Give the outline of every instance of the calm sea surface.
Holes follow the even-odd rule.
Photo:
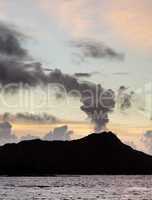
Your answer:
[[[33,200],[40,199],[47,200],[45,199],[56,200],[72,200],[70,199],[77,200],[75,199],[94,200],[96,199],[105,200],[152,200],[152,176],[72,176],[64,176],[60,177],[0,177],[0,200]]]

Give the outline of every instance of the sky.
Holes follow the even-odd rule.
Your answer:
[[[80,0],[76,1],[72,0],[59,0],[55,1],[47,0],[29,0],[23,1],[15,0],[11,2],[8,0],[4,1],[2,0],[0,4],[1,13],[0,17],[1,21],[5,21],[15,25],[30,38],[27,45],[35,59],[43,62],[52,68],[59,68],[68,73],[81,72],[86,72],[98,71],[107,75],[106,77],[97,76],[93,78],[97,81],[102,81],[107,86],[119,87],[119,85],[126,84],[132,87],[138,87],[150,80],[151,64],[151,44],[152,46],[151,36],[152,32],[151,27],[151,8],[152,4],[150,0],[138,1],[133,2],[129,0],[121,1],[107,0],[109,1],[99,0]],[[124,62],[113,61],[107,59],[95,60],[91,59],[87,62],[77,64],[80,60],[71,55],[77,51],[68,44],[72,40],[86,39],[88,38],[94,39],[100,41],[120,52],[124,53],[125,57]],[[118,76],[113,76],[112,72],[126,72],[130,75]]]
[[[9,27],[13,27],[19,32],[24,34],[25,40],[22,41],[22,46],[28,51],[34,62],[40,62],[44,68],[52,70],[59,69],[63,72],[72,76],[77,73],[88,73],[90,77],[84,76],[78,79],[100,84],[105,88],[117,91],[122,85],[129,89],[124,92],[133,91],[142,97],[140,98],[135,97],[132,108],[122,113],[115,109],[115,111],[109,115],[110,121],[107,128],[117,132],[125,140],[132,140],[137,144],[144,132],[152,129],[151,116],[151,98],[145,92],[151,83],[151,79],[152,69],[151,65],[152,59],[151,53],[152,49],[152,14],[151,12],[152,4],[151,0],[93,0],[12,0],[1,0],[0,5],[0,22],[5,24]],[[56,116],[61,119],[63,124],[67,123],[78,135],[90,133],[92,126],[86,119],[86,114],[80,109],[81,101],[71,97],[69,99],[56,101],[51,95],[48,107],[45,103],[40,107],[35,107],[38,103],[34,102],[31,106],[19,105],[18,98],[18,94],[5,94],[5,100],[16,106],[12,107],[3,104],[0,110],[1,113],[8,112],[12,113],[25,112],[39,113],[46,112]],[[28,124],[14,124],[18,135],[22,135],[28,133]],[[44,101],[43,96],[45,89],[37,88],[34,100],[39,102]],[[95,46],[99,51],[92,50],[91,45]],[[37,133],[35,125],[33,125],[32,131]],[[142,103],[143,99],[146,100],[146,104]],[[84,127],[79,128],[78,124]],[[146,113],[147,109],[150,115]],[[42,132],[37,134],[43,134],[43,129]],[[47,130],[51,129],[51,125]]]

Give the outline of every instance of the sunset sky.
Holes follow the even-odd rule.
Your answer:
[[[0,0],[0,23],[7,24],[8,27],[13,27],[19,32],[23,34],[25,38],[21,45],[26,49],[34,62],[40,62],[43,68],[49,70],[59,69],[63,72],[72,76],[77,73],[86,73],[90,74],[79,79],[101,84],[104,88],[111,89],[117,92],[121,85],[127,88],[126,92],[134,91],[137,94],[134,98],[131,108],[122,113],[116,108],[109,116],[110,121],[107,127],[111,130],[115,131],[123,140],[140,144],[140,139],[146,131],[152,130],[152,123],[151,119],[152,107],[151,96],[152,92],[151,88],[152,62],[152,1],[150,0],[60,0]],[[49,102],[45,103],[44,91],[46,89],[38,87],[32,90],[35,96],[33,104],[29,105],[23,103],[19,107],[19,98],[18,93],[12,94],[8,93],[4,95],[7,104],[3,102],[3,98],[0,99],[1,104],[0,113],[8,112],[14,114],[20,112],[29,112],[38,114],[44,112],[48,113],[60,119],[63,123],[53,124],[39,124],[39,125],[24,123],[14,123],[13,130],[18,136],[29,134],[39,135],[44,135],[56,126],[67,124],[75,133],[74,138],[89,134],[93,128],[84,112],[80,109],[81,103],[78,99],[71,97],[65,100],[56,100],[52,95]],[[103,44],[107,51],[106,55],[90,55],[83,53],[84,41],[89,41]]]

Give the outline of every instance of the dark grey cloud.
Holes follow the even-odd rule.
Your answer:
[[[25,38],[25,36],[18,31],[17,32],[16,28],[11,25],[2,23],[0,23],[0,54],[7,56],[19,57],[21,59],[25,58],[24,59],[29,57],[27,50],[22,47],[22,42]]]
[[[65,87],[66,90],[69,91],[74,89],[78,89],[79,90],[81,84],[79,82],[74,76],[67,74],[62,73],[62,71],[58,69],[56,69],[54,70],[48,74],[47,79],[47,83],[55,83],[60,84]]]
[[[73,75],[77,78],[89,78],[95,75],[98,75],[102,73],[95,71],[91,72],[84,72],[86,73],[78,72]]]
[[[60,91],[57,95],[57,96],[61,98],[65,97],[62,94],[64,90],[65,93],[65,91],[69,93],[74,97],[81,98],[81,101],[83,105],[81,108],[82,112],[83,110],[91,120],[91,122],[95,124],[95,130],[98,131],[104,127],[109,120],[108,117],[108,113],[112,111],[114,107],[115,103],[114,96],[114,92],[111,90],[107,90],[93,83],[84,81],[80,81],[74,76],[67,74],[62,73],[58,68],[47,74],[44,73],[40,65],[39,67],[41,69],[37,70],[34,66],[34,70],[33,73],[28,76],[25,76],[30,78],[25,81],[26,83],[29,79],[28,83],[36,84],[40,83],[47,84],[51,83],[56,84],[61,86]],[[88,103],[90,107],[89,109],[88,107]],[[98,92],[99,94],[97,98],[97,96]]]
[[[68,91],[72,89],[76,89],[81,90],[81,88],[85,87],[86,84],[79,84],[78,80],[73,76],[67,75],[68,74],[64,74],[59,70],[54,70],[48,71],[51,69],[44,68],[42,67],[41,63],[34,63],[30,61],[26,62],[25,61],[26,58],[29,57],[29,52],[22,47],[22,38],[24,38],[24,35],[22,34],[14,27],[13,26],[0,23],[0,83],[3,87],[4,86],[8,84],[17,84],[22,83],[23,85],[28,84],[28,86],[30,86],[34,87],[38,85],[44,85],[50,83],[59,83],[63,85],[66,89]],[[13,89],[17,87],[14,86]],[[47,73],[46,74],[46,69],[47,69]]]
[[[11,60],[0,59],[0,88],[3,93],[12,93],[17,92],[19,88],[26,88],[28,89],[34,87],[46,85],[48,82],[48,77],[43,70],[43,69],[40,63],[33,63],[27,64],[22,62]]]
[[[113,110],[115,106],[115,96],[114,92],[110,89],[107,90],[101,87],[101,85],[96,85],[94,89],[88,91],[88,94],[85,92],[81,99],[82,103],[81,110],[85,112],[86,113],[88,117],[95,126],[95,132],[99,132],[106,129],[106,125],[109,121],[108,114],[113,111]]]
[[[74,76],[78,78],[84,78],[82,77],[86,78],[90,78],[92,75],[92,73],[75,73]]]
[[[111,90],[106,90],[100,86],[90,82],[83,82],[79,80],[76,76],[63,73],[60,70],[56,69],[46,73],[44,68],[42,67],[41,63],[34,63],[26,60],[29,54],[22,46],[21,38],[22,34],[19,33],[11,27],[5,25],[1,25],[0,30],[0,40],[1,44],[0,55],[0,82],[2,86],[6,86],[8,84],[17,84],[21,83],[33,87],[41,85],[46,85],[50,83],[57,84],[61,86],[60,91],[57,96],[61,98],[62,96],[63,88],[73,96],[76,97],[81,97],[82,105],[81,109],[84,111],[95,125],[95,130],[98,131],[105,126],[108,121],[108,113],[112,111],[114,107],[115,103],[114,98],[114,92]],[[80,50],[84,58],[113,58],[120,59],[124,56],[118,53],[111,48],[107,46],[102,43],[89,40],[84,40],[80,41],[72,42],[72,46],[73,46]],[[17,85],[12,88],[18,89]],[[96,94],[98,88],[99,95]],[[88,103],[90,107],[88,109]],[[90,100],[87,98],[90,97]]]
[[[49,81],[51,82],[58,83],[64,86],[67,92],[69,92],[75,97],[80,97],[80,98],[82,105],[80,109],[87,114],[88,117],[95,126],[95,131],[98,132],[102,129],[105,129],[106,125],[109,121],[108,114],[113,111],[113,110],[115,106],[115,96],[114,92],[110,89],[107,89],[109,90],[103,88],[99,85],[92,83],[93,82],[80,81],[75,77],[70,75],[64,74],[59,70],[55,70],[55,71],[50,73]],[[73,93],[70,92],[73,91]]]
[[[23,41],[26,37],[21,33],[17,30],[17,28],[12,26],[12,25],[0,23],[0,84],[3,85],[12,84],[16,84],[20,83],[27,84],[31,86],[35,86],[36,85],[40,83],[38,82],[44,82],[46,77],[45,76],[40,63],[35,63],[31,62],[31,56],[30,56],[28,51],[24,48],[23,47]]]
[[[49,76],[49,81],[54,83],[58,83],[64,86],[67,92],[76,91],[79,93],[72,92],[74,93],[69,93],[75,95],[75,97],[80,97],[81,103],[82,103],[81,110],[86,113],[88,117],[95,126],[95,131],[98,132],[102,129],[105,129],[106,125],[109,121],[108,114],[113,111],[113,110],[115,106],[115,96],[114,92],[110,89],[105,89],[103,88],[99,85],[89,82],[84,81],[80,81],[75,77],[70,75],[64,74],[59,70],[54,70],[56,71],[51,72]],[[78,96],[76,95],[79,94]]]
[[[71,40],[70,45],[80,51],[78,52],[76,52],[75,55],[78,55],[81,60],[82,61],[88,58],[99,59],[107,58],[110,59],[123,60],[124,58],[124,54],[118,52],[112,48],[99,41],[97,41],[89,39],[84,39],[80,40],[72,41]]]
[[[13,84],[18,84],[20,83],[27,84],[30,86],[35,86],[41,83],[45,83],[45,79],[46,79],[45,75],[39,63],[35,64],[36,63],[25,64],[25,63],[14,60],[12,60],[0,58],[0,82],[2,85]],[[30,70],[29,68],[29,64],[31,68]]]

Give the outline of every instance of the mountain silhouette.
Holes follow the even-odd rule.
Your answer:
[[[104,132],[102,133],[89,135],[81,139],[70,141],[43,141],[38,139],[29,141],[23,141],[17,144],[7,144],[1,147],[0,148],[0,175],[20,176],[25,175],[37,176],[63,174],[106,174],[110,175],[114,174],[124,174],[128,175],[135,174],[152,174],[152,156],[146,154],[135,150],[121,142],[116,135],[111,132]]]

